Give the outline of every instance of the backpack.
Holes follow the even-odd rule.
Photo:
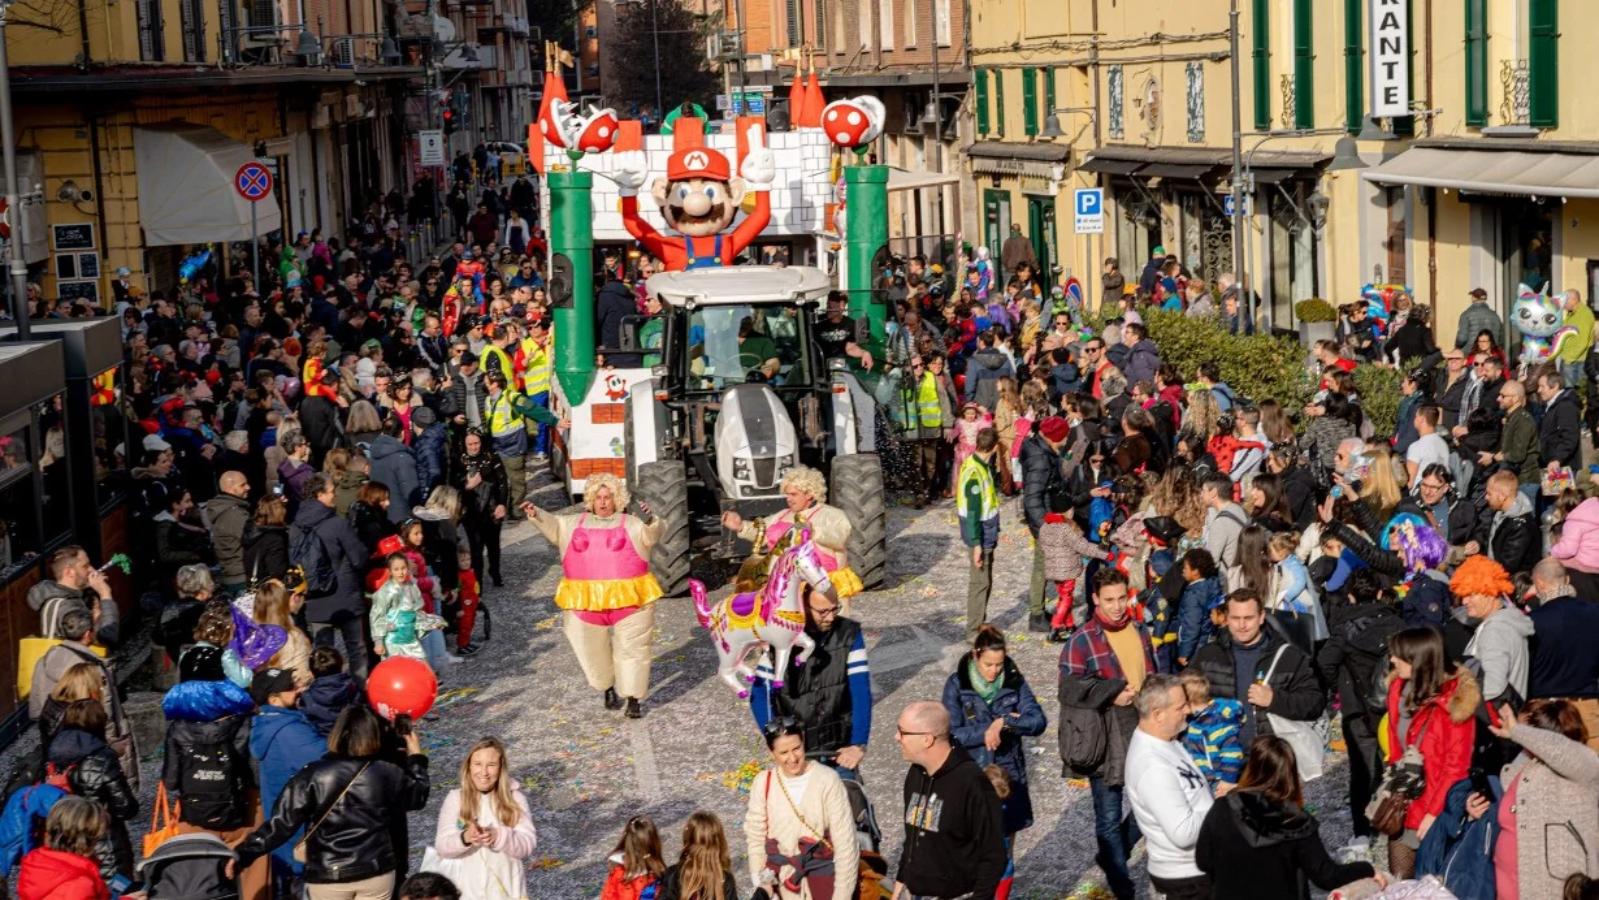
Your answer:
[[[243,792],[238,775],[242,762],[236,758],[231,740],[225,738],[213,743],[177,742],[179,780],[178,784],[183,821],[213,830],[228,830],[240,826],[242,814],[240,796]]]
[[[10,794],[0,815],[0,881],[10,872],[15,870],[22,858],[43,842],[44,825],[49,811],[57,801],[70,792],[50,785],[33,784],[22,786]]]
[[[302,528],[290,547],[290,564],[302,567],[309,594],[325,595],[332,592],[338,583],[332,560],[323,542],[314,528]]]

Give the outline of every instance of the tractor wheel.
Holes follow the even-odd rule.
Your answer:
[[[682,461],[668,460],[645,463],[638,466],[636,489],[640,499],[648,503],[653,514],[663,520],[665,526],[661,536],[651,552],[651,568],[667,597],[686,594],[690,567],[691,534],[685,469]]]
[[[873,589],[883,585],[886,575],[886,499],[880,457],[874,453],[839,455],[832,460],[830,479],[831,504],[845,513],[852,527],[847,549],[849,564],[867,589]]]

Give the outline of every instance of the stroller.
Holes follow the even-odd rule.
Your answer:
[[[884,885],[887,875],[888,864],[879,851],[882,835],[873,806],[861,782],[846,777],[842,782],[849,801],[857,833],[857,844],[860,856],[860,883],[856,896],[862,900],[886,900],[891,895]],[[833,757],[833,752],[811,751],[806,754],[812,760],[822,761]]]
[[[224,870],[227,863],[237,860],[237,854],[219,838],[209,833],[192,833],[173,836],[162,843],[155,852],[139,863],[138,871],[145,884],[149,900],[239,900],[240,892],[236,881],[226,877]]]

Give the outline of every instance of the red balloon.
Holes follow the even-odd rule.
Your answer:
[[[392,721],[397,715],[404,714],[419,720],[432,708],[438,692],[437,678],[426,662],[411,657],[395,656],[381,661],[370,673],[366,688],[370,704],[384,718]]]

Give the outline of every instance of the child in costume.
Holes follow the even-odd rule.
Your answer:
[[[387,558],[387,578],[374,594],[370,615],[373,645],[380,657],[406,656],[425,661],[427,657],[421,642],[422,634],[435,627],[436,618],[425,612],[422,595],[413,575],[410,563],[401,552]]]

